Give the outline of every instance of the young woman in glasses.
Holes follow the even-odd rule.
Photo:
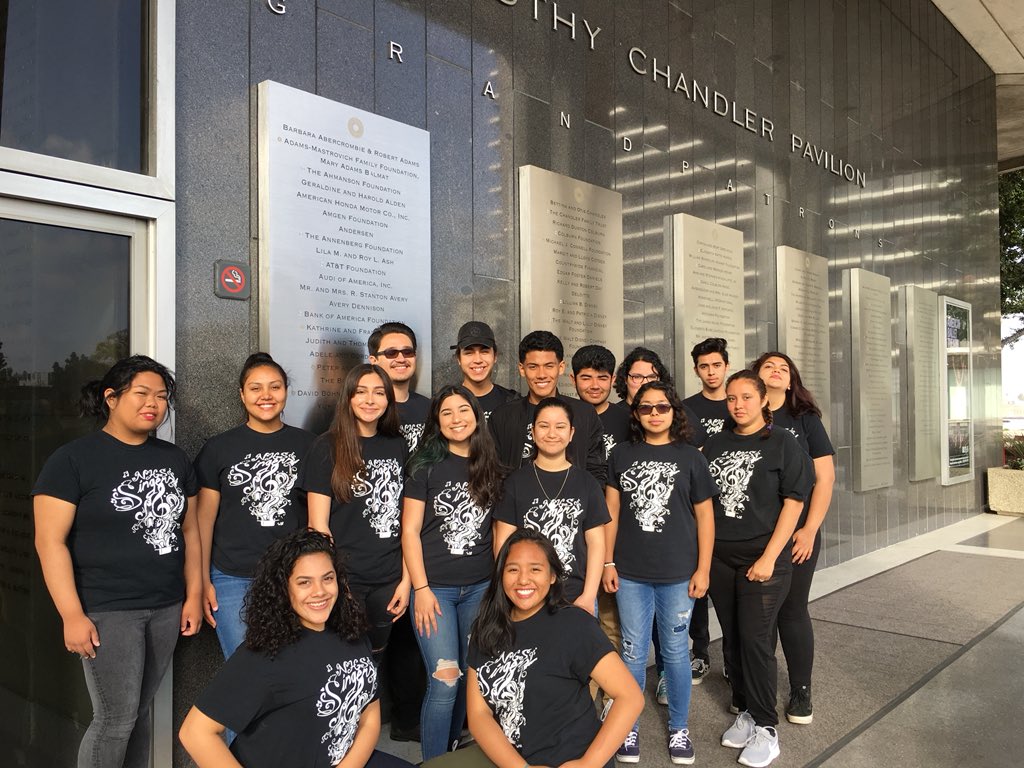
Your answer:
[[[695,598],[703,597],[708,587],[714,536],[712,499],[718,492],[702,453],[687,443],[689,426],[679,398],[671,386],[658,380],[641,385],[631,404],[631,442],[617,445],[610,456],[606,497],[611,519],[603,582],[605,590],[616,594],[621,626],[623,659],[639,685],[644,686],[652,619],[656,617],[664,666],[669,714],[668,753],[673,764],[693,764],[694,752],[687,722],[692,680],[688,643],[688,624]],[[616,754],[619,762],[634,763],[640,760],[638,721]]]
[[[392,624],[406,612],[410,584],[402,562],[400,527],[406,443],[400,433],[393,386],[387,374],[378,365],[362,364],[353,368],[345,378],[330,430],[314,441],[300,474],[300,485],[306,492],[310,527],[331,535],[339,551],[345,555],[352,594],[363,603],[370,626],[369,635],[375,659],[380,658],[390,636]]]
[[[732,692],[732,709],[739,715],[722,736],[722,745],[743,750],[737,762],[755,768],[765,768],[779,755],[776,702],[777,668],[774,651],[774,626],[780,608],[789,588],[792,569],[791,537],[814,478],[810,458],[788,431],[774,426],[764,383],[753,371],[744,370],[730,376],[726,384],[727,403],[734,426],[710,437],[703,451],[721,493],[714,498],[715,539],[711,570],[711,597],[723,631],[723,646]]]
[[[834,456],[835,452],[821,419],[821,413],[811,392],[804,387],[798,370],[791,358],[781,352],[767,352],[757,359],[752,367],[765,384],[774,424],[791,432],[811,458],[814,470],[814,485],[809,498],[804,505],[792,539],[792,584],[778,616],[778,633],[787,662],[790,696],[785,710],[788,721],[798,724],[812,723],[811,678],[814,655],[814,634],[808,607],[809,593],[821,545],[820,527],[829,509],[835,479]]]

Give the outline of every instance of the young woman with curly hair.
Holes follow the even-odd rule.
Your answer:
[[[442,754],[459,741],[465,717],[465,673],[470,631],[493,566],[492,508],[500,491],[502,477],[494,443],[478,400],[462,385],[444,386],[433,398],[418,449],[410,460],[403,504],[402,538],[403,555],[413,588],[411,602],[416,638],[427,672],[427,689],[421,712],[422,753],[425,761]]]
[[[80,745],[78,767],[146,766],[150,764],[151,702],[171,661],[179,635],[193,635],[201,628],[201,551],[195,508],[197,485],[191,462],[181,449],[152,435],[164,421],[175,396],[175,381],[167,368],[150,358],[138,355],[120,360],[100,379],[82,389],[82,412],[104,421],[101,429],[62,446],[48,458],[33,488],[35,542],[46,586],[62,619],[65,649],[81,658],[94,713]]]
[[[789,589],[792,568],[791,537],[814,478],[810,459],[787,430],[773,426],[764,382],[750,369],[731,375],[726,384],[727,403],[734,426],[710,437],[703,451],[721,492],[714,498],[715,540],[711,568],[710,594],[723,632],[723,646],[732,692],[732,711],[739,714],[720,739],[723,746],[742,749],[738,763],[755,768],[765,768],[779,755],[776,702],[777,674],[773,637],[776,617]]]
[[[273,543],[260,561],[245,600],[246,631],[245,644],[234,653],[196,701],[180,729],[181,742],[200,768],[216,766],[274,767],[290,765],[354,768],[374,766],[408,767],[403,760],[374,751],[381,727],[376,668],[364,635],[365,621],[361,605],[348,590],[345,571],[329,537],[313,530],[299,530]],[[221,736],[228,726],[238,734],[229,749]]]
[[[563,596],[560,559],[549,539],[532,529],[518,528],[499,549],[493,575],[472,630],[467,686],[469,726],[477,744],[455,754],[469,753],[460,766],[519,768],[526,766],[606,765],[643,707],[643,695],[593,617],[566,602]],[[599,721],[589,687],[592,679],[615,700],[603,722]]]
[[[811,392],[804,387],[797,367],[791,358],[780,352],[767,352],[751,365],[766,385],[769,404],[775,424],[791,432],[811,458],[814,470],[814,486],[797,523],[792,542],[792,581],[789,592],[780,610],[777,626],[788,668],[790,696],[785,710],[788,721],[799,724],[812,723],[811,679],[814,655],[814,634],[808,607],[809,593],[821,546],[820,528],[829,509],[835,479],[834,456],[835,452],[821,419],[821,413]]]
[[[352,594],[363,603],[369,623],[369,637],[376,658],[380,658],[390,636],[392,624],[405,614],[409,595],[409,580],[403,568],[400,533],[404,467],[407,456],[406,440],[400,434],[393,384],[383,369],[370,363],[355,366],[344,379],[330,430],[315,440],[302,467],[299,484],[306,491],[310,527],[331,535],[340,552],[345,554]]]
[[[640,387],[631,405],[631,442],[617,445],[611,453],[606,498],[611,517],[608,536],[610,544],[602,582],[607,592],[616,594],[622,633],[621,656],[639,685],[644,685],[652,619],[656,618],[664,666],[668,708],[668,753],[673,764],[693,764],[694,752],[688,729],[688,714],[692,677],[688,644],[688,626],[695,598],[703,597],[708,587],[714,532],[712,498],[718,492],[702,453],[686,442],[688,426],[681,402],[670,384],[655,380]],[[617,752],[618,762],[638,763],[640,752],[637,720]]]

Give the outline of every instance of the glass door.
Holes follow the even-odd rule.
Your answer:
[[[78,395],[83,384],[100,376],[116,360],[133,350],[133,343],[142,340],[147,237],[146,223],[136,219],[0,198],[0,659],[0,759],[0,766],[74,766],[81,735],[92,714],[79,659],[64,650],[62,624],[49,597],[34,553],[31,490],[43,462],[58,446],[96,427],[78,415]]]

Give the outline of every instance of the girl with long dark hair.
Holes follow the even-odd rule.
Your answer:
[[[169,664],[179,635],[194,635],[201,627],[201,554],[195,507],[197,485],[192,465],[183,451],[151,434],[165,421],[175,396],[175,381],[167,368],[146,356],[137,355],[120,360],[100,379],[82,389],[82,413],[104,421],[102,429],[62,446],[47,460],[33,489],[36,546],[46,584],[64,625],[64,647],[81,657],[94,715],[79,747],[78,768],[141,767],[150,765],[151,703]]]
[[[573,411],[565,400],[551,396],[537,403],[533,421],[533,440],[536,446],[536,456],[507,477],[501,502],[495,512],[497,543],[499,547],[516,528],[529,528],[539,531],[550,540],[559,556],[566,579],[563,586],[567,599],[590,613],[594,613],[605,553],[604,526],[609,517],[600,485],[584,468],[576,467],[568,460],[567,448],[574,436]]]
[[[814,485],[809,498],[804,505],[792,538],[792,557],[793,569],[791,587],[778,615],[778,633],[787,662],[790,696],[785,710],[788,721],[799,724],[812,723],[811,679],[814,655],[814,634],[808,607],[809,593],[821,546],[820,528],[829,509],[835,478],[834,456],[835,452],[821,419],[821,413],[811,392],[804,387],[797,367],[791,358],[779,352],[768,352],[757,359],[751,367],[766,384],[769,404],[775,425],[791,432],[813,461]]]
[[[789,432],[773,425],[764,382],[749,369],[731,375],[726,384],[727,403],[734,426],[710,437],[703,450],[721,492],[714,498],[715,534],[710,593],[723,633],[723,646],[732,692],[732,710],[739,715],[722,736],[722,745],[742,750],[738,762],[756,768],[767,766],[779,755],[776,702],[777,674],[773,637],[776,617],[789,589],[792,568],[791,538],[804,501],[809,495],[814,473],[809,458]]]
[[[400,531],[404,465],[407,457],[406,443],[399,431],[394,391],[389,377],[378,365],[362,364],[350,370],[343,383],[330,430],[315,440],[303,466],[299,484],[306,492],[310,527],[332,536],[339,551],[345,555],[352,594],[364,604],[369,624],[369,635],[375,658],[379,659],[389,639],[392,624],[405,614],[409,595],[409,581],[402,562]]]
[[[680,401],[671,385],[655,380],[642,385],[631,402],[631,441],[614,446],[610,459],[606,499],[611,518],[608,535],[610,543],[603,579],[604,590],[616,594],[621,627],[623,659],[639,685],[644,685],[652,620],[657,619],[669,712],[668,753],[673,764],[694,763],[693,744],[689,734],[688,717],[692,678],[688,644],[688,626],[695,598],[703,597],[708,587],[714,531],[712,499],[718,492],[701,452],[686,442],[688,423]],[[627,763],[639,762],[640,752],[637,720],[619,748],[616,760]]]
[[[207,440],[194,462],[199,482],[198,516],[203,552],[204,597],[203,606],[207,622],[215,628],[225,658],[229,657],[245,638],[245,622],[241,614],[242,602],[260,557],[271,543],[306,524],[305,496],[296,485],[300,465],[315,437],[307,431],[283,423],[282,416],[287,401],[288,377],[283,369],[268,353],[258,352],[247,357],[239,376],[239,395],[247,415],[244,423]]]
[[[508,768],[535,765],[559,766],[576,761],[598,766],[607,764],[643,707],[643,695],[593,617],[564,601],[560,559],[551,543],[540,533],[524,528],[515,531],[502,545],[472,633],[467,684],[469,727],[476,740],[477,762]],[[592,679],[614,699],[604,722],[599,722],[589,687]]]
[[[442,754],[459,741],[465,717],[465,673],[470,631],[493,566],[492,508],[501,489],[501,474],[497,454],[479,402],[464,386],[446,386],[433,396],[422,439],[409,464],[403,507],[402,534],[403,556],[412,584],[411,604],[417,641],[429,676],[421,714],[422,753],[425,761]]]
[[[298,530],[272,543],[259,562],[245,600],[247,623],[245,642],[230,658],[190,710],[179,732],[182,743],[200,768],[219,766],[244,766],[248,768],[276,768],[287,765],[354,768],[408,768],[409,763],[374,750],[380,730],[377,672],[364,632],[366,625],[362,606],[347,588],[346,572],[329,537],[314,530]],[[222,737],[227,727],[239,733],[228,749]]]

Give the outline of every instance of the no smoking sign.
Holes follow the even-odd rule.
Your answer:
[[[222,298],[243,300],[250,299],[250,269],[248,264],[241,262],[218,260],[215,264],[215,295]]]

